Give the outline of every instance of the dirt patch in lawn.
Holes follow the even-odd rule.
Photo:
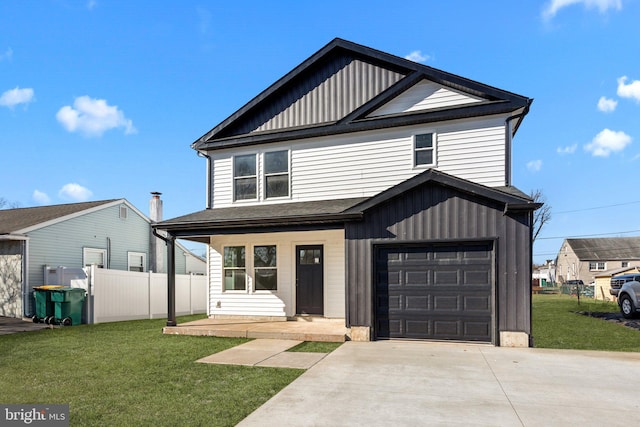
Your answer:
[[[626,327],[640,331],[640,318],[628,319],[624,318],[621,313],[601,312],[589,312],[581,311],[576,313],[615,323],[620,325]]]

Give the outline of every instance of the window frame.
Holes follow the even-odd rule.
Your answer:
[[[628,268],[629,266],[629,261],[621,261],[621,268]]]
[[[266,151],[261,153],[262,165],[261,175],[263,191],[262,190],[263,200],[284,199],[291,198],[291,150],[287,148],[288,149],[283,149]],[[282,196],[274,196],[270,197],[267,195],[268,187],[267,183],[268,177],[277,176],[284,176],[285,174],[287,178],[287,194]],[[282,152],[286,153],[287,163],[287,172],[281,172],[267,173],[267,166],[266,164],[268,155],[274,153],[280,153]]]
[[[432,168],[437,166],[437,133],[434,131],[427,131],[418,133],[412,135],[412,156],[413,168]],[[418,153],[423,152],[429,151],[430,150],[432,154],[432,162],[428,164],[418,164]],[[423,135],[431,135],[431,147],[427,147],[417,148],[417,143],[418,145],[417,138]]]
[[[278,291],[278,248],[276,244],[257,244],[252,246],[252,263],[253,292],[273,293]],[[274,250],[275,266],[256,266],[256,262],[257,258],[255,252],[257,248],[273,248]],[[275,274],[275,289],[258,289],[258,278],[257,271],[259,270],[272,270]]]
[[[605,271],[606,269],[606,262],[600,261],[589,261],[589,271]],[[602,268],[600,268],[600,265],[602,265]]]
[[[232,157],[232,172],[231,170],[232,178],[232,183],[233,202],[254,201],[259,200],[259,182],[258,178],[260,174],[259,167],[258,157],[258,153],[246,153],[242,154],[237,154]],[[254,161],[254,167],[255,171],[254,175],[248,175],[236,176],[236,160],[241,157],[249,157],[253,155]],[[254,197],[250,198],[245,198],[239,199],[238,196],[236,186],[237,182],[242,179],[253,179],[255,183],[255,192]]]
[[[147,264],[146,260],[147,254],[142,252],[128,251],[127,254],[127,271],[132,272],[147,272]],[[142,262],[142,271],[132,270],[131,269],[132,265],[131,260],[131,256],[138,256],[141,258]]]
[[[233,244],[235,245],[223,246],[222,255],[222,292],[246,293],[248,288],[247,260],[247,246],[245,245]],[[226,266],[226,248],[242,248],[244,251],[244,266]],[[242,271],[244,274],[244,289],[236,289],[235,287],[231,289],[227,289],[226,283],[227,281],[227,271]],[[233,280],[235,281],[235,276],[233,276]]]
[[[88,253],[100,253],[102,256],[102,264],[95,264],[95,265],[99,268],[108,268],[108,258],[107,249],[96,248],[90,247],[83,247],[83,254],[82,263],[84,267],[88,267],[94,264],[88,264],[86,261]]]

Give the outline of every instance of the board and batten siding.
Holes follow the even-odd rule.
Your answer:
[[[530,212],[506,213],[501,203],[468,194],[433,183],[427,183],[366,212],[364,221],[345,224],[345,231],[347,264],[354,267],[347,271],[347,296],[348,302],[347,327],[356,326],[374,327],[374,269],[372,264],[374,244],[432,243],[437,242],[458,243],[483,241],[494,242],[495,278],[494,290],[495,322],[498,331],[520,331],[531,335],[530,314],[531,296],[530,292],[531,268]]]
[[[454,123],[442,123],[429,126],[414,126],[326,137],[247,148],[216,151],[211,154],[213,208],[245,204],[295,202],[373,196],[422,172],[426,168],[413,166],[413,134],[435,132],[437,136],[437,163],[435,168],[444,172],[473,182],[492,187],[505,185],[505,137],[504,116],[484,119],[465,120]],[[264,151],[291,149],[291,165],[290,169],[291,197],[265,201],[262,196],[263,192],[261,172],[262,164],[258,164],[258,200],[233,202],[233,177],[232,164],[234,155],[258,153],[258,162],[262,160]]]
[[[138,252],[146,254],[147,265],[149,261],[149,248],[150,230],[149,223],[132,209],[128,209],[127,218],[120,218],[119,214],[121,204],[82,215],[29,232],[29,290],[44,283],[44,266],[48,265],[54,267],[61,266],[78,268],[83,267],[83,248],[109,249],[110,265],[111,269],[128,270],[128,252]]]
[[[456,106],[480,102],[484,99],[451,89],[430,81],[422,81],[409,89],[388,103],[371,113],[368,117],[377,117],[392,114],[402,113],[426,110]]]
[[[345,318],[345,291],[344,230],[338,230],[311,231],[253,234],[211,236],[209,249],[209,315],[229,315],[252,316],[287,317],[296,316],[295,300],[296,262],[295,253],[297,245],[324,245],[324,317],[333,318]],[[277,261],[277,291],[252,291],[253,261],[253,246],[276,245]],[[223,291],[223,251],[225,246],[246,246],[246,269],[249,283],[246,291]]]

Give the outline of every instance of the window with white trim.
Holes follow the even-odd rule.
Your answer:
[[[246,262],[245,264],[246,255],[245,246],[230,246],[228,247],[224,247],[223,254],[223,266],[224,288],[225,291],[241,290],[246,290],[247,283],[246,270]]]
[[[284,197],[289,196],[289,154],[288,150],[264,153],[264,188],[265,198]]]
[[[606,269],[606,263],[604,262],[589,262],[589,270],[594,271],[602,271]]]
[[[107,263],[107,253],[106,249],[88,248],[83,248],[83,266],[87,267],[95,264],[99,268],[105,268]]]
[[[624,268],[629,267],[629,262],[627,261],[622,261],[621,264],[621,268]]]
[[[264,245],[262,246],[254,246],[254,284],[255,282],[254,290],[258,291],[262,290],[277,291],[277,266],[276,245]]]
[[[253,200],[257,198],[257,171],[256,154],[250,154],[248,155],[240,155],[233,158],[234,197],[234,200]]]
[[[436,137],[435,133],[427,133],[421,134],[414,135],[414,166],[434,166],[436,163]]]
[[[138,252],[128,252],[128,271],[137,272],[143,272],[147,269],[145,267],[146,265],[146,254]]]

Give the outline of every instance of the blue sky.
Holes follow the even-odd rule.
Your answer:
[[[565,236],[640,236],[640,62],[640,0],[407,1],[399,3],[371,0],[365,2],[239,1],[130,2],[101,0],[12,0],[0,2],[0,197],[24,207],[90,200],[126,198],[146,214],[150,190],[163,192],[165,219],[205,208],[205,163],[188,145],[334,38],[340,37],[535,99],[532,109],[514,139],[513,184],[526,192],[541,188],[552,208],[552,218],[534,246],[534,261],[554,258]]]

